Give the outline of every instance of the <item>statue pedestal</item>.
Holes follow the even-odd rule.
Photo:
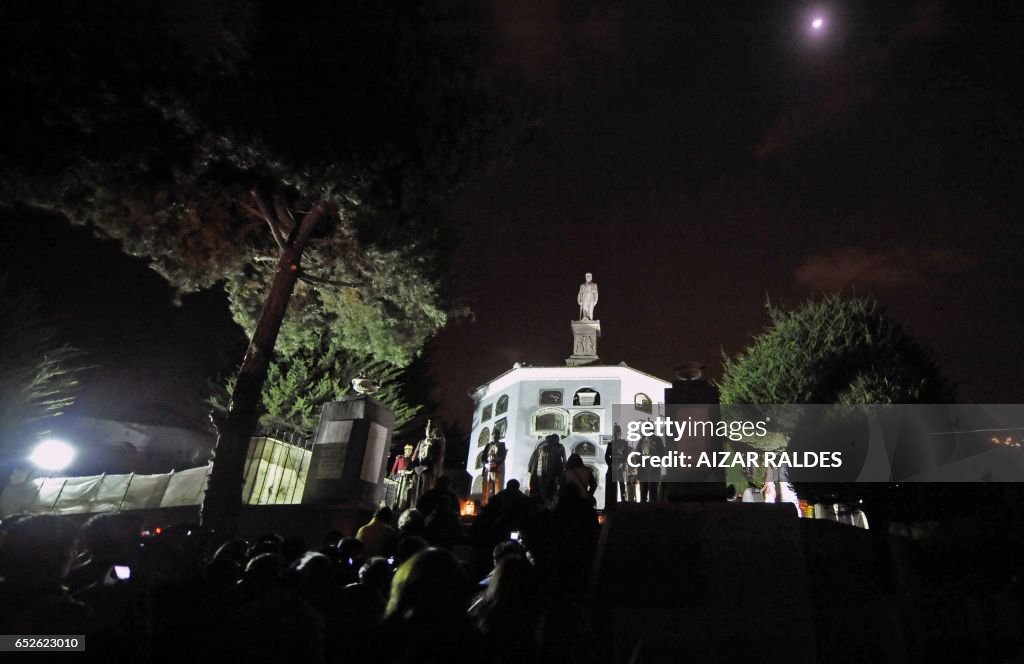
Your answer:
[[[570,321],[574,337],[573,354],[566,361],[566,366],[583,366],[596,363],[599,359],[597,352],[597,339],[600,335],[601,329],[600,320],[582,320],[578,321]]]
[[[365,395],[345,397],[342,401],[325,404],[310,459],[310,467],[302,503],[307,504],[356,504],[367,509],[376,509],[384,493],[383,479],[386,472],[386,462],[389,454],[394,415],[383,403]]]

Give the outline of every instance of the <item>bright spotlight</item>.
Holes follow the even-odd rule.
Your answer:
[[[61,471],[70,465],[74,459],[76,453],[74,448],[66,442],[54,439],[46,439],[39,443],[33,450],[29,458],[32,463],[41,469],[49,471]]]
[[[819,30],[823,29],[824,25],[824,19],[820,17],[816,17],[811,21],[811,26],[813,30]]]

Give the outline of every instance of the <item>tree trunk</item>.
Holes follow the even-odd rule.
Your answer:
[[[258,421],[258,407],[277,337],[299,274],[301,257],[312,230],[325,211],[322,204],[317,204],[293,230],[283,247],[271,288],[254,331],[235,384],[228,413],[219,427],[212,468],[201,510],[201,525],[206,530],[214,532],[221,538],[233,537],[237,528],[244,481],[244,467],[250,440]]]

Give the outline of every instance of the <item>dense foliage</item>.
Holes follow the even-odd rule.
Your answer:
[[[787,311],[768,305],[771,326],[754,339],[753,343],[735,358],[723,357],[723,375],[719,385],[722,404],[850,404],[943,403],[952,400],[952,391],[943,377],[929,349],[904,330],[902,326],[887,315],[883,307],[873,297],[829,297],[807,302],[799,308]]]
[[[719,385],[724,417],[730,417],[730,405],[736,405],[731,414],[741,420],[751,417],[740,404],[762,404],[756,408],[772,422],[768,435],[744,441],[737,449],[765,451],[821,450],[822,434],[838,441],[862,436],[864,423],[854,410],[807,411],[791,406],[795,404],[874,404],[947,403],[953,396],[929,349],[904,330],[874,298],[831,296],[809,301],[790,311],[768,305],[771,325],[754,339],[753,343],[735,358],[723,357],[724,372]],[[835,500],[851,491],[851,485],[840,483],[821,484],[802,481],[802,471],[795,470],[786,474],[801,497],[815,499],[827,496]],[[764,467],[753,469],[748,477],[735,467],[726,472],[726,481],[742,492],[749,480],[759,485],[765,481]],[[844,473],[859,466],[850,455]],[[867,495],[855,491],[852,496]]]
[[[363,355],[357,355],[340,347],[330,330],[306,330],[306,338],[292,341],[295,345],[282,352],[279,348],[277,360],[271,365],[264,388],[260,414],[261,429],[288,431],[307,437],[315,431],[324,404],[353,393],[351,380],[359,376],[370,376],[381,384],[381,390],[372,395],[386,404],[395,415],[395,431],[401,430],[418,414],[421,404],[410,403],[402,370],[394,365]],[[210,403],[216,413],[226,413],[234,380],[230,378],[223,384],[215,384]]]
[[[259,191],[289,218],[324,202],[330,211],[303,255],[303,273],[281,333],[268,391],[304,384],[316,392],[327,371],[338,384],[357,364],[385,379],[407,364],[453,312],[444,286],[453,233],[444,223],[443,209],[469,178],[516,141],[517,126],[481,75],[478,22],[473,3],[421,1],[409,3],[340,3],[324,0],[298,6],[265,2],[189,3],[161,6],[118,0],[102,3],[6,3],[0,11],[1,90],[12,100],[0,127],[0,204],[21,203],[57,211],[118,241],[127,253],[142,257],[182,293],[225,283],[236,320],[251,334],[279,251],[249,192]],[[303,367],[326,344],[338,364],[331,369],[320,355],[316,379],[284,376]]]

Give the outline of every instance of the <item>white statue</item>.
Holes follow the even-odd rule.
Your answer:
[[[592,273],[585,273],[585,283],[581,284],[578,294],[577,301],[580,307],[580,320],[593,320],[593,315],[594,309],[598,301],[598,289],[597,284],[592,281],[593,277]]]

